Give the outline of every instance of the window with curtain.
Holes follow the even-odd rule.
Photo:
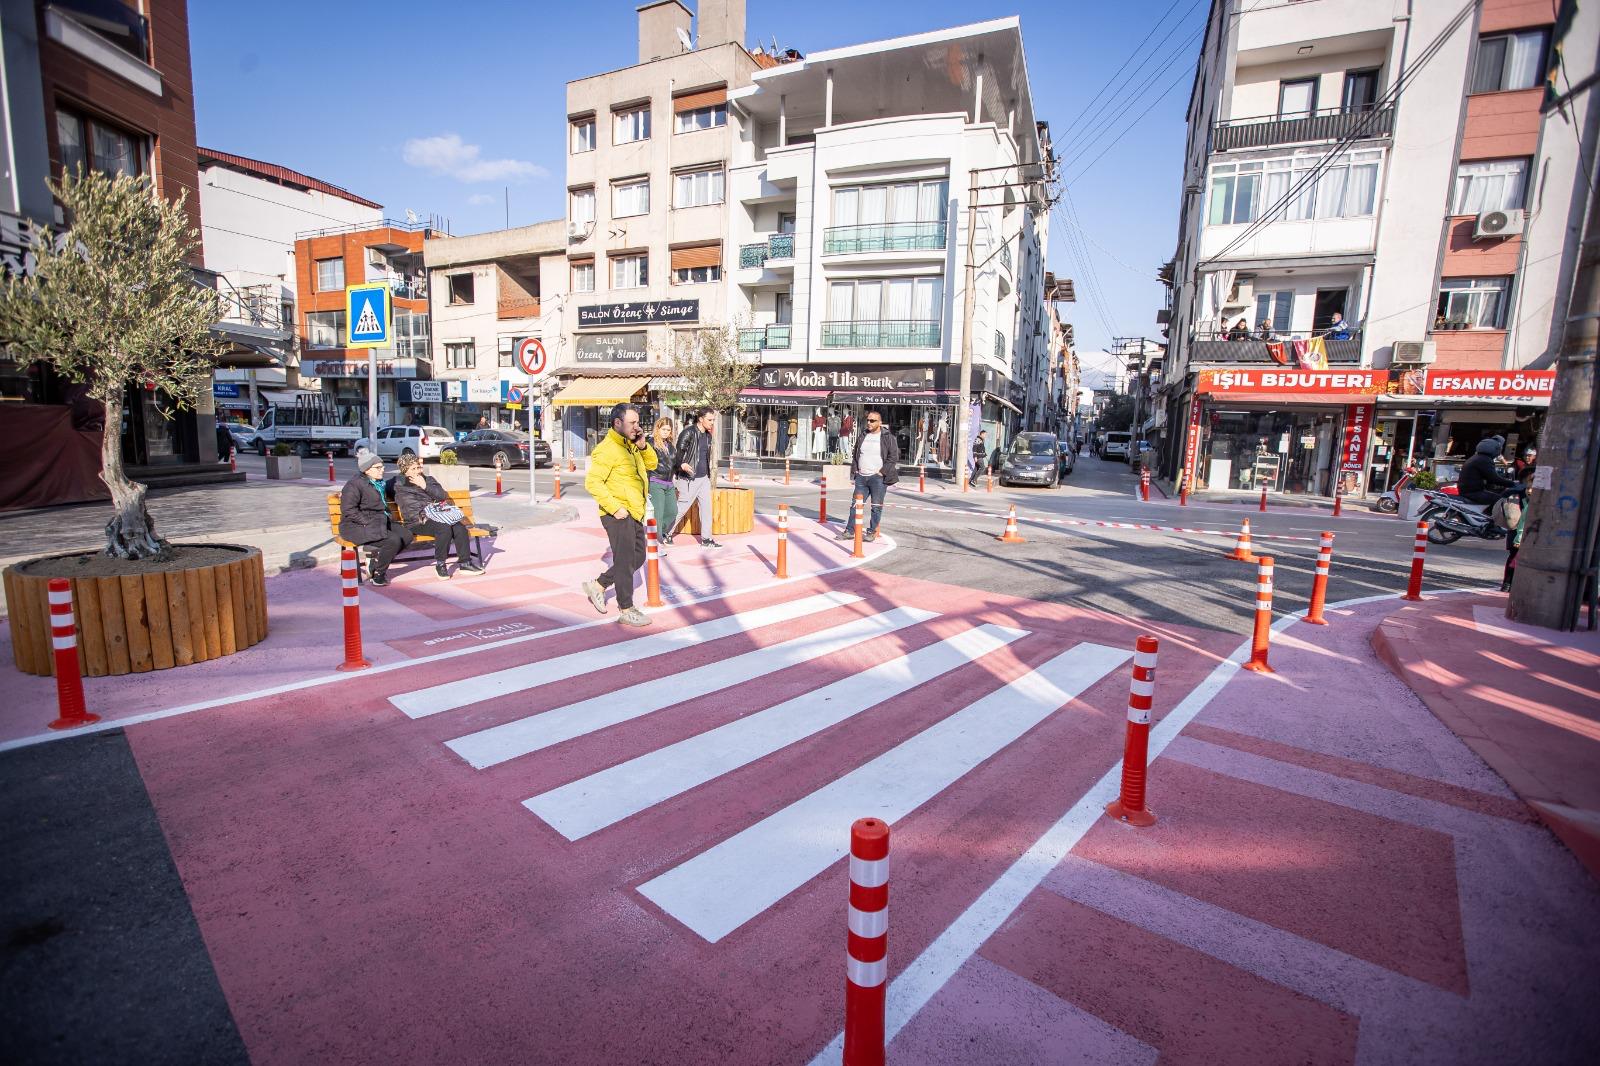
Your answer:
[[[345,265],[342,258],[316,259],[316,291],[323,292],[337,291],[345,289]]]
[[[148,168],[149,142],[147,138],[133,134],[95,119],[90,119],[63,109],[57,111],[58,148],[64,173],[92,169],[111,177],[122,175],[135,176],[145,173]]]
[[[1511,33],[1485,36],[1479,40],[1471,92],[1480,93],[1529,89],[1539,85],[1543,79],[1549,35],[1543,30],[1529,30]]]
[[[595,265],[592,261],[575,262],[571,263],[571,287],[573,292],[593,292],[595,288]]]
[[[839,322],[911,321],[924,322],[937,321],[942,315],[942,277],[912,277],[908,278],[838,280],[830,284],[828,319]]]
[[[311,348],[336,348],[344,346],[345,328],[345,313],[341,311],[329,311],[327,312],[311,312],[306,315],[307,329],[307,345]]]
[[[676,112],[676,132],[685,133],[726,126],[726,104],[717,104],[711,106]]]
[[[1509,277],[1487,277],[1483,278],[1446,278],[1441,281],[1437,313],[1445,324],[1472,329],[1503,329],[1510,282]]]
[[[876,224],[894,222],[937,222],[945,220],[947,211],[946,195],[947,181],[939,180],[842,187],[834,188],[834,207],[832,224],[836,226]]]
[[[586,224],[594,222],[595,218],[595,193],[593,188],[575,189],[570,194],[570,220],[575,223]]]
[[[649,179],[642,179],[616,183],[612,186],[613,196],[612,218],[620,218],[646,214],[650,211]]]
[[[1525,159],[1465,162],[1458,166],[1452,209],[1453,215],[1475,215],[1486,211],[1515,209],[1525,206],[1526,184],[1529,160]]]
[[[1257,328],[1262,321],[1268,322],[1275,332],[1282,333],[1289,331],[1292,323],[1293,290],[1261,292],[1256,293],[1256,311],[1254,319],[1250,324],[1252,329]]]
[[[592,116],[570,122],[571,136],[571,145],[570,150],[572,154],[579,154],[593,151],[595,147],[595,121]]]
[[[612,288],[620,289],[639,288],[648,286],[648,274],[647,255],[643,253],[636,253],[612,256],[610,261],[612,266]]]
[[[614,144],[619,145],[649,139],[651,135],[651,119],[648,104],[630,109],[613,112],[614,128]]]
[[[725,173],[720,167],[714,169],[702,170],[674,175],[674,208],[688,208],[723,204],[725,196]]]
[[[1313,175],[1313,171],[1327,153],[1304,153],[1262,160],[1233,163],[1219,163],[1213,166],[1207,211],[1208,225],[1250,224],[1271,209],[1274,221],[1298,221],[1315,218],[1362,217],[1373,214],[1382,150],[1347,152]],[[1285,202],[1293,189],[1293,197]]]

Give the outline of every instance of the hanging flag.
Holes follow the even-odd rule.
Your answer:
[[[1267,354],[1274,362],[1280,365],[1289,365],[1289,359],[1283,341],[1270,341],[1266,343]]]
[[[1319,370],[1325,370],[1329,369],[1329,363],[1325,341],[1323,337],[1318,336],[1312,338],[1309,342],[1309,364],[1302,362],[1302,369]]]
[[[1290,342],[1295,362],[1302,369],[1314,369],[1309,362],[1309,358],[1307,342],[1302,339],[1294,339]]]

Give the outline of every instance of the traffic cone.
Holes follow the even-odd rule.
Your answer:
[[[1156,818],[1146,807],[1147,756],[1158,642],[1153,635],[1140,635],[1137,640],[1129,699],[1119,799],[1106,806],[1106,813],[1113,818],[1138,827],[1147,827],[1155,824]]]
[[[1311,624],[1324,625],[1328,624],[1323,615],[1326,596],[1326,590],[1330,569],[1334,533],[1324,531],[1321,536],[1311,600],[1309,609],[1303,620]]]
[[[1024,543],[1025,539],[1020,536],[1017,525],[1015,504],[1011,504],[1008,508],[1007,522],[1004,533],[997,538],[1001,543]]]
[[[647,520],[646,582],[646,606],[654,608],[665,606],[660,594],[659,561],[659,552],[656,520],[652,517]]]
[[[1252,549],[1249,519],[1245,518],[1242,523],[1242,527],[1234,551],[1227,558],[1248,563],[1256,561],[1256,557],[1252,554]]]
[[[1251,658],[1242,668],[1259,673],[1276,673],[1268,664],[1268,653],[1272,620],[1272,602],[1274,558],[1269,556],[1262,556],[1257,559],[1258,567],[1258,583],[1252,640]]]
[[[1414,542],[1414,550],[1407,591],[1402,598],[1408,601],[1421,601],[1421,594],[1428,525],[1426,520],[1420,520],[1417,524]]]

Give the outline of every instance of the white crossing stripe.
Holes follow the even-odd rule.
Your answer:
[[[829,592],[609,644],[601,647],[391,696],[389,702],[413,719],[441,713],[504,695],[631,663],[653,655],[860,602],[861,597],[847,593]]]
[[[1129,651],[1085,642],[1054,658],[818,790],[638,887],[641,893],[709,942],[717,942],[828,868],[848,853],[847,827],[857,818],[873,816],[894,824],[1041,723],[1130,658]]]
[[[986,624],[880,664],[787,701],[585,777],[525,801],[523,805],[569,839],[574,841],[827,729],[927,681],[957,669],[1028,634],[1024,631]]]
[[[447,742],[447,746],[476,768],[485,768],[693,699],[755,680],[773,672],[844,650],[868,640],[938,617],[938,613],[906,606],[866,617],[665,677],[655,677],[629,687],[493,727]]]

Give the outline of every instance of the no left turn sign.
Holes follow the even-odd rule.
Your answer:
[[[548,368],[548,360],[546,351],[540,339],[529,337],[518,342],[516,349],[516,357],[520,368],[531,377],[536,378],[542,375]]]

